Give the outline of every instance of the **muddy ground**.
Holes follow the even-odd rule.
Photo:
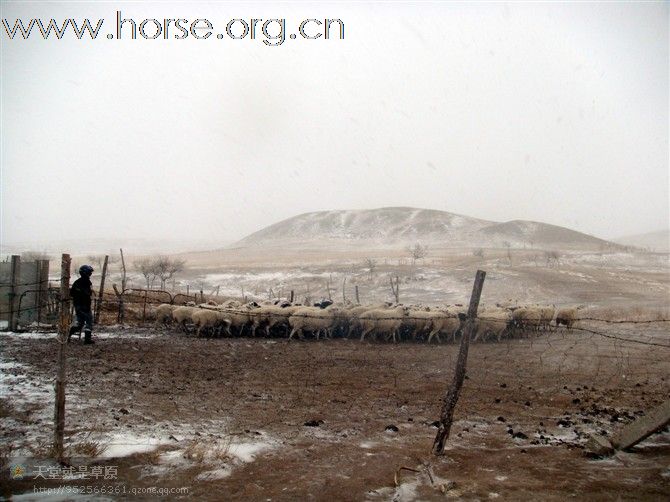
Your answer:
[[[544,334],[539,337],[473,345],[469,353],[468,370],[446,455],[434,458],[430,453],[442,396],[450,383],[457,345],[362,343],[348,339],[288,342],[282,339],[201,339],[168,330],[114,329],[98,334],[95,347],[71,343],[67,348],[68,382],[66,441],[72,464],[117,466],[118,480],[86,480],[85,485],[123,487],[127,493],[110,498],[155,499],[156,495],[129,496],[129,488],[188,488],[188,494],[171,494],[168,499],[192,497],[208,500],[435,500],[444,498],[526,500],[564,500],[569,497],[593,500],[667,500],[670,495],[670,433],[656,434],[632,450],[607,459],[588,459],[582,449],[588,433],[610,435],[670,396],[670,348],[618,340],[577,331]],[[51,436],[56,347],[52,334],[1,334],[4,384],[0,405],[3,452],[2,484],[4,496],[21,493],[29,500],[35,487],[82,486],[83,480],[10,480],[7,465],[18,457],[46,456]],[[667,325],[616,326],[617,333],[630,339],[668,345]],[[138,451],[112,444],[125,436],[146,446]]]

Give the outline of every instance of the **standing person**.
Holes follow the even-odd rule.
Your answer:
[[[81,331],[83,326],[85,335],[84,344],[93,344],[92,335],[92,324],[93,318],[91,310],[92,284],[90,278],[94,270],[90,265],[84,265],[79,268],[79,273],[81,277],[74,282],[70,290],[70,294],[73,302],[76,316],[76,324],[71,327],[68,338],[68,342],[72,335]]]

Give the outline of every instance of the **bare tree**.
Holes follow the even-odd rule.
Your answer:
[[[155,261],[156,267],[156,275],[161,281],[161,289],[165,289],[165,283],[176,274],[184,270],[186,262],[185,260],[178,258],[172,258],[165,256],[158,256]]]
[[[368,272],[370,282],[371,281],[372,281],[376,267],[377,267],[377,261],[372,258],[369,257],[365,259],[364,264],[364,268],[366,268]]]
[[[146,282],[147,289],[151,289],[157,275],[157,271],[156,260],[148,257],[137,260],[133,263],[135,270],[141,274],[144,278]]]
[[[560,254],[556,251],[546,251],[545,254],[546,262],[547,266],[549,266],[553,263],[557,265],[557,267],[560,263]]]
[[[144,278],[148,289],[152,288],[157,277],[161,283],[161,289],[165,289],[166,283],[178,273],[184,270],[186,262],[185,260],[161,255],[159,256],[142,258],[134,262],[134,267]]]
[[[428,245],[423,246],[419,243],[417,243],[412,246],[408,246],[407,250],[412,260],[412,266],[416,265],[416,261],[422,259],[426,257],[428,253]]]
[[[413,244],[415,245],[407,247],[407,251],[411,259],[411,270],[410,274],[413,279],[417,260],[427,257],[428,252],[428,245],[423,246],[419,243]]]
[[[511,243],[508,241],[503,241],[503,245],[507,250],[507,255],[509,262],[510,265],[512,265],[511,247]]]

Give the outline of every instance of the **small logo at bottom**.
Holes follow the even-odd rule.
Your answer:
[[[26,469],[24,465],[19,463],[15,464],[11,464],[9,468],[10,470],[10,474],[12,479],[23,479],[23,478],[26,473]]]

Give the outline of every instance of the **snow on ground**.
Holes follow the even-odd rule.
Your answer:
[[[20,420],[8,417],[3,420],[5,429],[14,430],[16,434],[16,440],[12,442],[12,456],[32,456],[48,439],[42,424],[52,420],[54,396],[52,383],[45,379],[29,376],[32,372],[29,366],[8,360],[4,350],[0,355],[0,396],[8,401],[8,405],[15,412],[27,417]]]
[[[100,456],[103,458],[114,458],[128,456],[138,453],[145,453],[154,450],[161,445],[169,443],[169,439],[157,437],[143,436],[133,433],[124,432],[126,433],[117,433],[110,435],[106,435],[101,442],[105,447]]]
[[[144,467],[147,475],[167,476],[176,468],[191,468],[195,466],[203,469],[197,479],[217,479],[228,476],[236,466],[252,462],[260,455],[275,448],[278,442],[259,431],[252,440],[226,434],[227,424],[225,420],[210,421],[202,423],[189,423],[171,422],[148,424],[135,424],[132,432],[80,429],[65,438],[67,452],[72,452],[75,445],[92,444],[97,446],[94,459],[110,459],[151,452],[158,449],[175,448],[159,455],[157,465]],[[5,436],[13,448],[11,452],[12,462],[26,463],[32,458],[45,456],[52,439],[54,396],[53,380],[39,376],[33,367],[10,359],[10,353],[5,350],[0,353],[0,396],[6,399],[13,413],[25,418],[4,418],[3,423]],[[96,407],[86,402],[74,385],[68,389],[66,408],[68,421],[72,423],[96,423]],[[16,333],[10,332],[0,335],[13,343],[29,343],[35,340],[54,338],[54,333]],[[137,334],[125,332],[104,332],[96,335],[102,338],[123,337],[138,338]],[[45,494],[29,494],[22,495],[18,500],[48,500]],[[69,453],[81,459],[87,455],[79,453]],[[77,496],[74,492],[67,494],[76,500]]]

